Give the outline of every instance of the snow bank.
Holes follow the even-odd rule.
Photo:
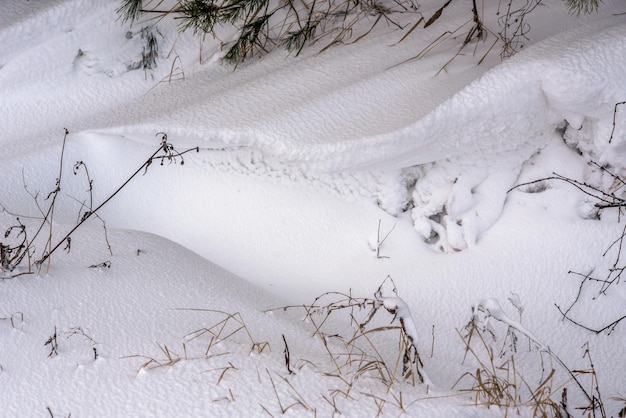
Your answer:
[[[332,49],[318,56],[311,50],[296,58],[276,53],[253,65],[245,65],[233,72],[206,57],[217,54],[216,43],[206,40],[200,44],[189,34],[178,36],[173,19],[160,21],[158,36],[165,59],[152,74],[132,70],[142,55],[141,22],[129,31],[113,20],[115,4],[94,6],[83,0],[57,2],[28,14],[14,6],[22,18],[2,29],[2,37],[9,40],[0,48],[0,86],[4,94],[0,103],[3,156],[7,158],[37,149],[42,144],[58,143],[61,126],[77,132],[86,130],[118,135],[143,143],[160,131],[165,131],[179,147],[198,145],[224,151],[242,147],[251,148],[257,162],[243,166],[256,171],[262,164],[269,175],[284,173],[325,185],[343,195],[369,198],[394,216],[413,206],[412,216],[419,235],[447,252],[470,247],[500,216],[508,189],[515,183],[523,163],[546,144],[556,127],[564,120],[583,131],[567,130],[570,144],[603,163],[619,166],[624,146],[622,130],[607,147],[615,102],[623,101],[624,15],[611,16],[612,5],[605,5],[601,15],[578,20],[563,15],[563,5],[548,5],[532,22],[534,40],[547,38],[500,65],[490,57],[480,66],[473,65],[474,57],[457,57],[447,72],[436,74],[459,46],[449,41],[420,60],[410,60],[442,32],[455,29],[465,22],[467,10],[452,4],[441,23],[397,45],[398,32],[384,30],[353,45]],[[578,28],[557,34],[575,22]],[[45,115],[31,124],[32,114]],[[544,22],[559,15],[558,24]],[[478,46],[478,51],[488,49],[487,43]]]
[[[546,23],[530,32],[547,39],[506,62],[474,66],[475,57],[459,57],[445,74],[435,75],[459,45],[448,43],[423,59],[407,61],[445,29],[453,29],[468,18],[462,1],[451,5],[448,23],[395,46],[399,34],[388,32],[317,55],[310,51],[297,58],[277,53],[235,72],[203,58],[218,53],[213,44],[177,34],[171,20],[160,26],[166,59],[152,75],[132,70],[141,53],[141,39],[111,19],[116,3],[95,6],[89,0],[66,0],[22,7],[17,1],[8,6],[16,19],[0,18],[0,108],[0,202],[35,225],[39,213],[32,195],[44,196],[56,187],[63,126],[70,130],[54,229],[56,236],[73,226],[90,194],[84,177],[72,175],[72,162],[82,160],[89,166],[96,203],[108,197],[158,146],[157,132],[165,131],[176,148],[201,146],[199,154],[185,154],[186,165],[155,165],[128,185],[103,211],[114,255],[107,254],[101,226],[94,219],[74,236],[71,253],[55,253],[49,274],[0,281],[0,378],[3,412],[12,415],[116,415],[217,416],[282,414],[280,402],[301,402],[290,413],[332,415],[331,393],[343,416],[377,415],[385,393],[383,412],[422,416],[503,416],[502,409],[469,406],[468,399],[451,400],[449,389],[465,371],[463,344],[456,331],[472,318],[472,306],[491,316],[491,325],[509,327],[545,345],[578,370],[589,366],[581,356],[582,344],[590,345],[604,398],[612,413],[624,405],[610,398],[624,392],[623,370],[619,369],[626,334],[594,335],[564,321],[554,305],[568,306],[579,290],[579,279],[566,272],[612,268],[602,254],[624,228],[608,217],[597,222],[580,217],[578,192],[556,185],[505,193],[512,184],[558,173],[610,186],[609,178],[584,166],[587,157],[623,170],[625,142],[624,107],[614,113],[615,103],[624,101],[624,15],[612,16],[622,5],[605,2],[601,12],[579,22],[547,5]],[[396,313],[419,350],[433,388],[402,386],[405,409],[394,407],[400,395],[367,377],[347,397],[339,379],[323,374],[324,346],[311,344],[311,328],[297,318],[259,312],[288,304],[309,303],[318,294],[334,290],[369,296],[389,274],[403,295],[384,298],[384,307]],[[254,337],[271,343],[272,352],[250,352],[250,339],[240,334],[218,346],[218,355],[203,358],[206,340],[189,338],[224,318],[218,311],[240,314]],[[623,290],[615,286],[605,300],[586,293],[571,314],[602,326],[622,315]],[[515,354],[528,382],[542,381],[535,348]],[[523,325],[501,304],[513,291],[525,304]],[[138,369],[152,358],[168,363],[167,352],[175,361],[164,367]],[[289,346],[296,375],[288,373],[283,353],[286,340]],[[48,357],[52,334],[58,336],[58,355]],[[15,216],[2,213],[2,230],[15,222]],[[442,254],[420,240],[425,239],[453,254]],[[86,268],[110,258],[111,268]],[[178,68],[174,82],[164,83],[171,68]],[[563,373],[554,384],[570,381]]]
[[[570,145],[584,153],[585,157],[613,167],[619,172],[625,168],[624,135],[609,142],[615,105],[626,97],[626,76],[622,69],[626,63],[626,26],[622,23],[615,23],[604,29],[596,25],[577,29],[535,45],[487,73],[416,124],[389,137],[371,138],[371,145],[384,160],[374,162],[374,166],[394,167],[435,162],[417,182],[413,194],[413,216],[417,229],[425,239],[437,233],[439,246],[446,251],[461,249],[474,245],[478,236],[496,222],[500,216],[508,190],[514,185],[524,163],[547,144],[564,121],[568,125],[565,135]]]

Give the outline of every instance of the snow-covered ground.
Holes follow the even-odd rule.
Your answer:
[[[620,1],[604,1],[597,14],[572,16],[560,2],[543,6],[526,18],[531,30],[521,52],[501,62],[497,46],[483,59],[495,39],[492,33],[448,63],[460,47],[467,25],[419,59],[413,59],[443,33],[457,29],[471,18],[467,5],[452,3],[436,24],[409,34],[381,26],[357,43],[333,47],[319,55],[314,46],[297,57],[278,51],[234,69],[221,63],[217,42],[177,33],[175,20],[165,19],[157,23],[161,55],[154,71],[131,70],[142,57],[141,22],[130,29],[116,20],[116,2],[99,6],[85,0],[61,0],[44,2],[10,2],[0,14],[0,231],[23,222],[32,238],[63,166],[52,225],[53,245],[76,224],[92,200],[92,209],[109,197],[159,148],[163,135],[179,151],[200,147],[162,165],[155,160],[72,235],[70,251],[57,250],[36,274],[7,278],[29,269],[26,262],[0,282],[0,416],[377,416],[533,416],[533,404],[546,394],[559,404],[567,387],[568,411],[576,417],[589,402],[585,396],[600,396],[607,416],[619,416],[626,394],[625,323],[597,335],[563,319],[562,313],[579,297],[567,316],[596,330],[626,315],[624,283],[583,282],[584,274],[602,280],[626,262],[615,242],[625,231],[618,209],[594,210],[595,200],[564,180],[536,183],[509,191],[513,186],[558,174],[623,197],[623,185],[590,160],[625,178],[626,170],[626,109],[615,105],[626,100],[626,11]],[[486,397],[477,398],[476,369],[492,367],[486,346],[492,347],[497,374],[515,384],[516,407],[485,406]],[[426,382],[402,378],[402,351],[412,340],[419,352]],[[478,324],[487,326],[483,344],[475,333],[468,353],[463,339],[474,310]],[[485,24],[498,29],[495,4],[484,9]],[[41,257],[51,226],[46,224],[33,249]],[[428,17],[442,4],[434,0],[420,6]],[[361,331],[350,320],[364,323],[371,308],[377,312]],[[410,338],[400,346],[401,324]],[[2,244],[18,239],[15,228]]]

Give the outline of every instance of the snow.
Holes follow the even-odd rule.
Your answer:
[[[492,318],[505,324],[521,333],[527,337],[533,342],[537,344],[542,351],[547,349],[547,347],[536,339],[521,323],[510,318],[505,312],[497,299],[492,298],[478,301],[472,308],[474,319],[481,323],[481,326],[487,327],[491,327],[490,320]],[[519,309],[523,307],[515,302],[514,306]]]
[[[477,64],[492,43],[493,35],[448,63],[462,41],[446,37],[421,59],[414,58],[446,30],[453,31],[468,20],[466,7],[454,2],[435,26],[416,30],[399,44],[403,33],[381,27],[357,43],[338,46],[319,55],[313,46],[297,57],[278,51],[233,70],[220,62],[217,42],[177,34],[175,20],[159,21],[160,59],[153,73],[133,69],[141,58],[140,23],[129,29],[115,19],[116,2],[96,5],[84,0],[12,2],[0,16],[0,195],[2,232],[20,220],[33,232],[63,166],[52,228],[54,244],[75,225],[90,198],[89,179],[93,180],[93,208],[110,196],[158,149],[163,132],[178,151],[200,147],[162,166],[156,161],[130,181],[99,213],[82,226],[73,234],[70,252],[56,251],[37,273],[0,280],[0,416],[364,416],[503,417],[504,407],[484,406],[466,391],[486,352],[467,355],[464,335],[475,311],[488,318],[492,348],[502,362],[514,354],[516,370],[533,387],[554,367],[553,400],[561,401],[561,385],[567,386],[572,414],[586,399],[559,362],[576,371],[590,368],[590,354],[608,416],[618,416],[624,394],[623,325],[596,335],[564,319],[557,308],[568,309],[571,318],[597,330],[624,315],[624,283],[581,285],[584,276],[607,277],[622,249],[613,243],[624,233],[618,210],[597,211],[594,200],[566,182],[553,180],[510,189],[556,173],[624,196],[622,186],[609,173],[587,163],[592,160],[625,178],[626,109],[615,105],[626,100],[626,16],[619,1],[605,1],[596,14],[575,17],[557,2],[528,17],[532,29],[523,51],[502,62],[496,51]],[[400,321],[420,355],[427,383],[404,381],[398,369],[390,384],[374,368],[364,372],[364,360],[383,359],[390,368],[401,367],[398,327]],[[390,277],[395,289],[377,300],[376,290]],[[90,175],[71,173],[74,162],[83,160]],[[524,404],[507,412],[533,417],[532,408]],[[342,308],[331,296],[349,295],[350,309]],[[486,24],[497,25],[493,6],[486,6]],[[34,246],[40,254],[48,234],[48,224]],[[368,308],[383,306],[361,330]],[[431,15],[440,4],[424,1],[423,15]],[[589,391],[591,375],[580,375]],[[63,127],[70,131],[63,148]]]

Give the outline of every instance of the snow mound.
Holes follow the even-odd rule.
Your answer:
[[[543,356],[547,347],[574,370],[588,370],[590,360],[581,355],[586,346],[593,354],[596,373],[582,373],[581,383],[603,397],[608,412],[616,417],[623,406],[624,374],[618,366],[626,344],[623,323],[624,287],[590,280],[621,272],[623,228],[614,209],[602,216],[568,184],[538,183],[506,193],[512,185],[548,176],[553,172],[621,192],[609,173],[585,165],[588,158],[623,174],[626,139],[624,95],[624,21],[619,0],[605,0],[599,13],[578,19],[563,13],[563,2],[553,2],[532,18],[534,47],[499,65],[498,55],[474,65],[486,43],[477,43],[477,56],[459,56],[436,76],[458,49],[458,39],[449,39],[420,60],[411,59],[441,33],[467,21],[467,2],[452,2],[439,23],[395,46],[401,34],[382,29],[357,43],[332,49],[321,55],[309,50],[296,58],[277,53],[235,70],[218,64],[216,43],[178,34],[172,19],[159,22],[162,60],[152,72],[140,71],[143,23],[129,29],[112,20],[117,2],[96,5],[90,0],[52,0],[48,2],[8,2],[0,19],[0,205],[0,232],[22,223],[39,232],[34,252],[45,252],[47,238],[68,246],[54,253],[49,270],[0,281],[0,403],[6,416],[263,416],[270,415],[367,416],[399,414],[430,417],[532,415],[530,408],[485,407],[455,382],[477,370],[458,331],[469,320],[491,332],[489,346],[515,362],[529,388],[544,381],[550,365]],[[400,367],[399,342],[419,356],[432,386],[395,380],[394,389],[368,372],[361,346],[374,338],[382,343],[370,347]],[[158,146],[163,131],[177,150],[201,147],[173,164],[153,164],[116,192]],[[572,411],[585,402],[571,375],[560,368],[554,372],[553,400],[567,387]],[[385,277],[393,278],[393,291],[378,295],[372,306],[383,315],[374,318],[357,299],[369,298]],[[73,233],[71,243],[62,239],[88,209],[115,195],[94,218]],[[326,301],[315,308],[327,327],[322,336],[317,319],[300,311],[334,294],[344,317]],[[340,357],[367,373],[348,381],[335,374]],[[51,201],[45,197],[59,186],[52,223],[41,219]],[[338,336],[357,331],[369,333],[350,348]],[[592,333],[563,319],[561,306],[572,320],[614,333]],[[76,160],[89,169],[89,176],[72,170]],[[71,130],[62,146],[62,127]],[[423,242],[427,241],[450,254],[442,254]],[[367,330],[353,320],[366,318]],[[376,330],[397,332],[394,339]]]
[[[142,22],[129,30],[114,20],[115,4],[93,7],[85,0],[59,1],[27,12],[14,5],[17,20],[0,31],[8,41],[0,47],[0,89],[0,122],[5,134],[0,139],[5,159],[35,151],[43,144],[58,143],[60,124],[75,132],[98,132],[103,140],[120,135],[142,144],[162,130],[180,147],[199,146],[221,151],[226,161],[245,147],[254,162],[242,164],[252,174],[266,173],[269,177],[285,176],[322,185],[347,197],[367,197],[394,216],[410,208],[418,234],[446,252],[469,248],[501,215],[508,188],[513,186],[525,161],[543,147],[564,120],[572,127],[565,132],[569,144],[604,164],[620,167],[624,150],[624,132],[618,129],[609,145],[614,104],[624,100],[624,15],[610,16],[610,11],[579,21],[569,17],[550,27],[540,20],[563,15],[563,5],[547,6],[536,18],[535,39],[544,39],[500,65],[491,56],[478,67],[475,57],[457,57],[445,72],[439,72],[459,46],[452,41],[419,59],[412,59],[444,31],[453,31],[466,21],[467,10],[455,4],[446,10],[446,19],[403,42],[395,31],[380,31],[374,36],[318,55],[312,50],[294,58],[278,52],[235,71],[217,64],[217,42],[208,40],[200,42],[189,34],[178,35],[175,19],[164,19],[154,31],[164,58],[152,72],[137,71],[143,46]],[[561,34],[565,21],[580,27]],[[29,123],[32,113],[44,115],[36,124]],[[32,137],[41,138],[35,146]]]
[[[565,133],[570,146],[584,153],[586,158],[611,166],[619,171],[625,169],[624,148],[626,138],[623,133],[610,141],[615,105],[626,98],[626,74],[621,70],[626,64],[626,25],[619,23],[603,29],[593,26],[578,29],[552,38],[534,46],[490,71],[417,123],[392,135],[369,139],[371,148],[376,150],[379,159],[362,162],[367,167],[401,167],[429,163],[427,173],[418,179],[413,192],[413,218],[417,229],[425,239],[438,234],[438,245],[446,251],[462,249],[473,246],[479,235],[495,223],[500,216],[508,190],[514,185],[523,165],[529,158],[547,145],[563,126],[567,126]]]
[[[515,185],[525,163],[564,130],[569,145],[591,158],[620,169],[625,139],[620,130],[609,144],[614,106],[626,97],[623,69],[626,34],[623,16],[598,19],[572,30],[547,38],[483,74],[480,78],[461,88],[487,68],[483,67],[434,76],[442,61],[442,54],[394,66],[411,49],[375,49],[367,41],[350,47],[350,52],[359,58],[339,64],[334,51],[316,58],[316,66],[310,66],[310,56],[279,64],[276,56],[231,75],[203,70],[190,75],[190,84],[163,89],[151,96],[157,103],[165,94],[175,94],[186,99],[168,114],[163,108],[142,122],[106,130],[136,139],[154,132],[154,126],[163,126],[184,145],[200,144],[225,151],[243,147],[257,151],[255,170],[262,164],[266,173],[288,173],[292,177],[313,179],[346,196],[367,196],[394,216],[409,208],[419,236],[446,252],[465,249],[474,245],[479,237],[500,218],[508,190]],[[395,183],[391,193],[370,188],[368,177],[383,180],[387,185]],[[262,82],[249,83],[256,75]],[[427,75],[415,76],[417,70]]]

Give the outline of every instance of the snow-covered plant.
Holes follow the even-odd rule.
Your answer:
[[[31,255],[31,250],[26,228],[17,216],[16,220],[17,224],[9,227],[5,230],[4,237],[6,239],[11,239],[5,243],[0,241],[0,270],[5,275],[13,273],[16,268],[20,265],[24,258]]]
[[[157,67],[157,60],[159,56],[159,43],[156,35],[160,34],[158,30],[155,26],[144,26],[139,32],[142,40],[144,44],[142,48],[141,56],[141,60],[135,64],[135,68],[141,68],[146,72]]]
[[[540,350],[547,350],[547,348],[528,330],[519,322],[512,319],[503,309],[497,299],[493,298],[488,298],[477,302],[472,308],[472,315],[471,324],[485,330],[488,330],[494,336],[493,325],[493,321],[495,320],[508,326],[507,335],[511,335],[514,340],[518,338],[512,335],[514,330],[522,334],[537,345]],[[514,304],[514,305],[520,312],[521,304]]]
[[[425,384],[432,385],[432,382],[425,372],[417,350],[418,338],[418,334],[416,324],[409,307],[405,301],[397,295],[397,290],[394,283],[392,296],[387,296],[383,295],[383,282],[375,294],[376,300],[379,301],[386,310],[393,315],[392,321],[398,319],[400,323],[401,327],[404,351],[403,356],[403,366],[402,375],[406,377],[413,374],[413,365],[414,370],[417,374],[420,382]],[[393,283],[392,278],[388,279]]]
[[[463,333],[459,332],[465,346],[464,364],[469,353],[472,359],[472,369],[462,374],[453,387],[471,394],[475,403],[501,407],[507,415],[509,411],[520,412],[521,408],[530,408],[533,412],[533,416],[548,417],[560,417],[569,415],[563,415],[559,403],[552,399],[555,374],[554,368],[544,376],[536,387],[531,387],[517,368],[514,354],[517,350],[517,339],[516,332],[523,334],[536,344],[542,353],[549,350],[541,343],[519,322],[512,319],[504,310],[497,299],[487,298],[476,302],[472,307],[471,321],[465,326]],[[492,345],[499,337],[500,333],[497,329],[499,324],[507,325],[505,340],[512,341],[509,345],[505,344],[496,355]],[[519,313],[522,307],[518,297],[513,296],[510,300]],[[528,396],[522,394],[526,388]],[[506,351],[505,346],[512,349]]]
[[[71,251],[72,235],[77,229],[92,217],[97,218],[104,224],[97,212],[117,195],[131,180],[140,174],[145,174],[154,161],[159,162],[161,166],[166,162],[184,164],[183,154],[192,151],[200,151],[197,147],[178,152],[172,144],[167,141],[167,135],[163,133],[157,133],[161,138],[160,144],[154,153],[120,186],[100,204],[94,205],[92,196],[93,184],[85,163],[81,161],[76,162],[73,167],[74,176],[83,171],[87,179],[89,197],[87,202],[74,199],[80,203],[79,215],[76,224],[61,238],[57,240],[53,232],[55,206],[63,185],[64,150],[69,132],[66,128],[59,164],[59,174],[55,181],[55,188],[44,199],[40,198],[39,192],[32,193],[25,184],[24,189],[31,195],[41,216],[33,234],[28,234],[28,228],[20,221],[20,216],[8,210],[4,205],[0,203],[0,211],[16,217],[16,224],[7,228],[4,234],[7,243],[0,241],[0,270],[2,274],[1,278],[12,278],[24,274],[34,274],[33,267],[41,268],[47,261],[49,269],[52,254],[61,248],[67,252]],[[37,254],[35,244],[39,238],[45,240],[43,250]],[[19,272],[18,268],[25,259],[29,262],[24,272]],[[110,253],[111,251],[105,231],[105,239]],[[97,265],[105,266],[110,265],[105,262]]]
[[[19,216],[9,211],[5,206],[0,204],[1,210],[15,217],[17,224],[6,229],[4,236],[6,240],[13,235],[13,239],[19,241],[17,245],[0,243],[0,267],[6,277],[14,272],[26,257],[29,262],[27,273],[32,273],[31,258],[35,255],[34,243],[37,238],[48,233],[41,256],[35,263],[41,266],[43,262],[49,259],[52,252],[53,228],[55,205],[61,189],[63,169],[63,161],[65,146],[69,132],[65,128],[59,165],[59,173],[54,183],[54,189],[47,194],[45,198],[41,199],[39,192],[31,193],[25,183],[24,188],[32,197],[41,216],[41,221],[34,234],[28,234],[26,226],[21,221]],[[58,248],[64,242],[68,243],[66,247],[68,250],[71,242],[67,235],[54,249]],[[17,276],[24,273],[17,273],[12,276]]]
[[[583,357],[589,361],[589,368],[584,370],[572,370],[546,345],[539,341],[532,332],[505,312],[498,300],[493,297],[477,301],[473,306],[471,318],[463,333],[459,332],[465,346],[464,364],[470,353],[472,360],[472,370],[461,375],[454,386],[465,392],[472,393],[476,404],[495,405],[509,411],[518,411],[523,408],[532,410],[533,416],[548,417],[571,417],[568,394],[573,391],[581,395],[580,401],[587,404],[576,408],[590,412],[595,416],[606,417],[595,370],[588,345],[584,345],[585,351]],[[516,366],[516,356],[524,354],[517,351],[515,333],[520,333],[533,343],[537,350],[530,349],[525,355],[538,355],[535,373],[542,375],[537,384],[523,375],[531,371],[527,368],[523,374]],[[504,339],[512,341],[510,345],[504,345],[497,355],[492,346],[503,333],[496,329],[505,324],[507,330]],[[509,301],[519,313],[523,310],[519,297],[514,295]],[[559,366],[565,376],[557,372],[559,367],[551,367],[546,371],[546,362],[551,365]],[[591,390],[588,390],[589,385],[582,380],[591,378]],[[504,347],[513,348],[509,350]]]
[[[622,281],[622,276],[626,268],[626,224],[621,233],[603,253],[598,266],[589,272],[578,272],[572,271],[568,273],[582,278],[577,295],[567,308],[556,305],[563,318],[583,328],[598,334],[603,332],[612,333],[621,322],[626,319],[626,313],[608,324],[596,327],[584,324],[572,316],[577,305],[583,302],[583,294],[592,289],[592,300],[610,296],[610,290]],[[597,185],[587,182],[574,179],[555,173],[551,176],[518,185],[514,189],[531,190],[546,188],[550,182],[563,182],[579,190],[582,194],[588,207],[586,216],[598,219],[603,218],[605,214],[609,216],[616,216],[620,222],[626,206],[626,179],[617,173],[616,168],[603,166],[591,160],[589,167],[600,175],[603,185]],[[616,103],[615,112],[618,106],[623,103]],[[615,132],[615,120],[612,127]],[[588,316],[583,311],[581,315]]]
[[[91,337],[80,327],[73,327],[66,331],[59,331],[55,325],[54,331],[49,337],[44,344],[48,350],[48,357],[54,357],[59,355],[60,346],[59,341],[61,336],[65,336],[65,340],[69,340],[73,337],[80,337],[79,339],[86,344],[82,349],[89,347],[89,357],[94,361],[98,359],[97,342]]]
[[[424,369],[417,347],[418,335],[416,324],[407,303],[399,295],[391,277],[387,277],[375,292],[373,298],[361,298],[348,294],[337,292],[328,292],[317,297],[311,305],[282,307],[274,310],[305,309],[305,320],[313,325],[314,333],[320,340],[324,349],[329,357],[332,369],[324,373],[338,376],[344,381],[349,382],[364,374],[377,377],[386,385],[390,387],[401,378],[412,383],[432,384]],[[345,325],[349,325],[347,330],[338,329],[336,321],[331,324],[331,315]],[[390,353],[389,340],[397,337],[397,348]],[[392,314],[390,324],[386,324],[388,318],[377,314],[385,311]],[[385,291],[386,285],[391,285],[392,289]]]
[[[159,55],[159,44],[157,35],[163,36],[162,35],[156,25],[146,25],[136,32],[129,30],[126,34],[126,38],[129,39],[139,36],[142,44],[141,58],[127,66],[128,71],[142,69],[147,73],[150,70],[152,70],[157,67]]]

